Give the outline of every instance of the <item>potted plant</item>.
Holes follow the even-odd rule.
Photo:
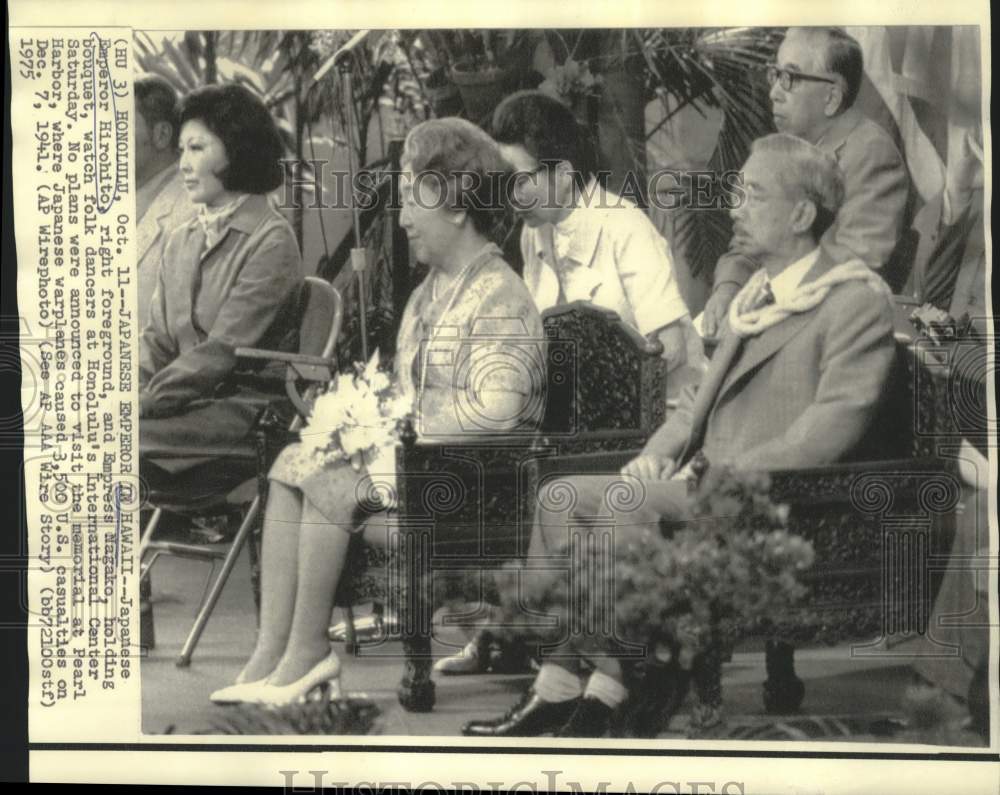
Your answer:
[[[592,636],[605,646],[603,653],[622,654],[622,642],[641,644],[655,652],[638,661],[622,658],[622,668],[632,694],[611,730],[618,736],[656,736],[680,706],[691,684],[729,651],[736,642],[789,618],[807,592],[799,577],[814,563],[812,544],[784,529],[789,508],[771,502],[767,474],[740,473],[720,468],[708,470],[692,499],[690,520],[672,534],[650,529],[640,542],[620,548],[611,566],[599,558],[599,545],[583,545],[582,554],[573,554],[568,583],[564,577],[522,577],[515,589],[509,577],[500,589],[510,625],[525,633],[522,605],[530,605],[534,615],[545,615],[545,625],[530,628],[531,639],[543,643],[563,643],[567,626],[608,627],[607,605],[613,605],[613,631]],[[700,728],[704,719],[692,721]]]
[[[499,102],[512,83],[512,75],[521,63],[527,62],[533,40],[531,32],[524,30],[465,29],[446,30],[421,30],[420,37],[441,69],[437,81],[442,84],[444,74],[458,90],[468,118],[477,123],[482,123]]]
[[[563,102],[572,108],[578,121],[589,128],[595,127],[597,104],[603,84],[603,76],[592,73],[588,62],[569,58],[561,64],[554,66],[546,78],[539,86],[539,90]]]

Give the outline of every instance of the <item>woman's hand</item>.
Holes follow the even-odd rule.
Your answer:
[[[643,454],[628,462],[621,470],[622,475],[635,477],[644,481],[668,480],[676,470],[676,464],[673,459],[650,454]]]
[[[364,465],[364,459],[363,452],[357,451],[351,455],[350,460],[351,467],[355,472],[360,473]]]

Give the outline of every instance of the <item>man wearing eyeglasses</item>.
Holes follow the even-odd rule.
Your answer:
[[[872,427],[895,360],[889,292],[882,280],[857,259],[835,264],[822,255],[817,241],[835,220],[844,195],[842,177],[832,155],[788,133],[758,138],[744,167],[747,200],[731,212],[742,246],[761,262],[761,268],[735,298],[731,320],[698,389],[686,390],[677,409],[617,476],[599,474],[548,478],[537,493],[535,523],[517,588],[507,584],[508,620],[563,630],[561,638],[544,628],[531,642],[549,643],[533,686],[504,716],[468,722],[462,734],[488,738],[532,736],[599,737],[611,730],[615,714],[631,694],[633,703],[661,709],[672,693],[650,681],[630,694],[629,662],[634,665],[648,640],[621,626],[624,635],[604,635],[618,620],[611,574],[627,549],[652,551],[663,520],[674,527],[691,519],[686,478],[696,463],[747,472],[819,466],[852,459],[878,432]],[[592,556],[593,565],[579,566],[580,554]]]
[[[863,56],[858,42],[838,28],[790,28],[778,51],[776,62],[768,70],[773,119],[777,129],[805,139],[834,156],[844,175],[846,198],[835,225],[822,237],[821,246],[835,263],[858,258],[890,280],[885,268],[904,230],[907,219],[910,180],[904,159],[888,134],[854,106],[863,77]],[[704,310],[701,332],[707,337],[717,337],[734,295],[760,266],[742,247],[737,236],[716,266],[713,292]],[[891,279],[898,290],[906,274],[892,273]]]

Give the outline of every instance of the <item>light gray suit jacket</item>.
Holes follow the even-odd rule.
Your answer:
[[[157,281],[166,242],[172,232],[186,223],[195,216],[197,209],[190,201],[179,172],[175,170],[175,174],[161,189],[137,224],[137,271],[138,293],[138,319],[140,332],[148,325],[150,318],[150,303]]]
[[[677,410],[649,441],[644,452],[669,457],[682,464],[700,448],[712,464],[728,464],[740,469],[775,469],[822,465],[846,458],[863,438],[886,390],[895,353],[891,304],[863,282],[854,281],[834,286],[823,302],[810,311],[791,316],[755,337],[740,339],[727,328],[698,390],[687,389]],[[833,266],[829,258],[822,255],[802,281],[815,280]]]
[[[173,231],[164,249],[164,262],[150,304],[150,321],[141,336],[139,353],[140,415],[143,419],[180,414],[194,401],[212,398],[219,386],[224,384],[236,366],[235,349],[241,347],[279,348],[289,328],[298,325],[291,306],[303,279],[300,251],[292,228],[263,195],[251,195],[233,214],[224,237],[211,248],[206,248],[204,231],[196,219]]]
[[[866,117],[856,108],[851,108],[838,117],[816,146],[834,156],[843,173],[845,185],[845,199],[835,222],[824,234],[819,244],[835,263],[858,257],[873,269],[881,269],[889,259],[906,227],[910,193],[910,178],[905,161],[890,136],[875,122]],[[754,261],[737,252],[728,252],[720,258],[715,271],[715,285],[727,281],[744,284],[758,267]]]

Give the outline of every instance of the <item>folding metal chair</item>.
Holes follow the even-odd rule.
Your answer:
[[[165,512],[174,513],[189,517],[197,517],[233,504],[233,496],[246,491],[248,484],[255,484],[258,476],[258,448],[252,437],[244,444],[227,451],[221,460],[215,459],[171,481],[168,487],[152,488],[148,501],[156,507],[140,542],[140,579],[146,579],[155,563],[163,554],[209,562],[223,561],[221,570],[208,589],[176,663],[180,667],[187,666],[236,562],[260,515],[261,497],[259,493],[253,498],[235,535],[228,545],[190,543],[153,539]],[[238,358],[286,362],[285,391],[297,412],[289,430],[297,430],[308,411],[306,397],[299,393],[296,383],[304,378],[311,383],[330,380],[336,371],[335,348],[342,321],[342,302],[340,294],[325,280],[308,276],[303,284],[298,354],[240,348],[235,351]],[[177,456],[205,456],[205,449],[177,450]],[[262,410],[271,402],[262,401]]]

